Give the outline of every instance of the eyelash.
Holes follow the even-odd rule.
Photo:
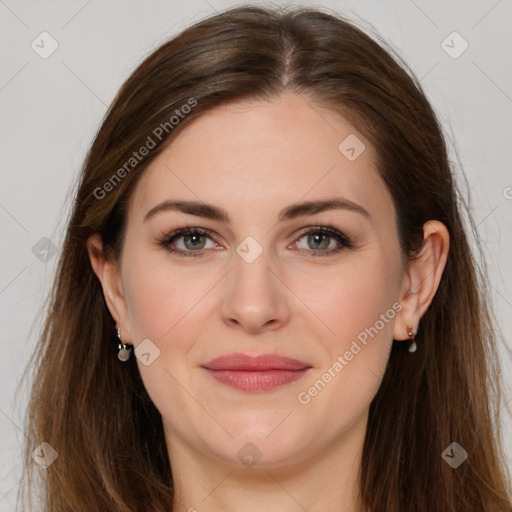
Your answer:
[[[310,234],[318,234],[327,235],[335,240],[341,245],[336,248],[328,250],[298,250],[299,254],[311,253],[313,254],[306,254],[306,257],[320,257],[333,255],[338,253],[344,249],[353,249],[354,247],[351,239],[337,230],[329,226],[319,225],[301,233],[297,241]],[[203,250],[194,251],[177,249],[170,246],[173,241],[183,236],[190,235],[200,235],[210,237],[211,231],[201,228],[184,228],[175,231],[169,234],[165,232],[160,235],[157,240],[158,245],[162,247],[169,252],[177,254],[184,257],[202,257],[205,255]]]

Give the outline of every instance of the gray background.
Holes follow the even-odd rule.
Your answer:
[[[220,0],[162,1],[30,1],[0,0],[0,24],[2,65],[0,69],[0,153],[1,157],[0,218],[1,245],[0,294],[1,349],[0,366],[0,511],[13,510],[21,475],[20,447],[24,439],[23,427],[26,393],[14,395],[28,357],[37,347],[36,336],[42,322],[38,314],[48,292],[57,260],[51,249],[45,253],[49,241],[59,250],[79,168],[105,110],[128,75],[143,58],[165,40],[196,20],[240,3]],[[419,78],[444,125],[451,147],[451,159],[460,161],[468,180],[474,216],[486,255],[490,274],[489,287],[506,344],[512,346],[512,174],[511,170],[512,96],[511,58],[512,0],[437,1],[414,0],[341,0],[292,3],[330,8],[354,20],[365,29],[371,25],[404,57]],[[45,31],[58,42],[58,49],[45,60],[30,46],[34,40],[43,51],[40,34]],[[512,420],[506,413],[502,421],[508,463],[512,468]],[[502,344],[501,350],[505,381],[512,382],[512,360]],[[512,408],[512,388],[506,387],[502,414]],[[50,40],[45,38],[44,49],[50,49]],[[469,46],[460,56],[465,40]],[[462,36],[449,36],[454,30]]]

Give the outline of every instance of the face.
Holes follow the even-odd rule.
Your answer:
[[[228,105],[209,111],[187,126],[145,171],[131,197],[119,276],[124,302],[118,310],[123,333],[144,356],[136,358],[143,382],[162,416],[170,454],[181,443],[206,456],[241,466],[244,453],[260,457],[258,465],[269,467],[299,462],[334,444],[365,421],[369,406],[379,387],[391,346],[403,274],[394,207],[389,193],[375,167],[375,153],[368,140],[342,118],[289,92],[271,101]],[[212,359],[232,354],[285,356],[302,362],[300,366],[282,370],[279,361],[266,360],[259,371],[232,370],[238,358],[214,370],[205,368]],[[222,209],[225,219],[211,217],[206,210],[179,210],[164,202],[189,201]],[[339,200],[336,208],[294,208],[303,203]]]

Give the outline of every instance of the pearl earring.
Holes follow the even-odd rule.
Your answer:
[[[131,353],[131,347],[127,344],[123,343],[121,339],[121,335],[120,328],[118,328],[117,331],[117,335],[120,341],[118,345],[118,359],[123,362],[125,362],[129,360]]]
[[[408,351],[411,353],[415,352],[417,348],[417,345],[415,341],[415,335],[414,330],[412,326],[406,326],[407,328],[408,341],[410,342],[408,347]]]

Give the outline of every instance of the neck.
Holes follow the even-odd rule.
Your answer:
[[[172,512],[224,512],[228,510],[243,510],[249,512],[295,512],[299,511],[318,512],[327,510],[339,512],[358,512],[356,502],[359,486],[359,475],[367,418],[367,414],[349,429],[311,456],[304,458],[295,453],[295,463],[268,463],[263,466],[257,463],[250,468],[206,454],[189,444],[168,426],[164,424],[174,481],[175,501]]]

